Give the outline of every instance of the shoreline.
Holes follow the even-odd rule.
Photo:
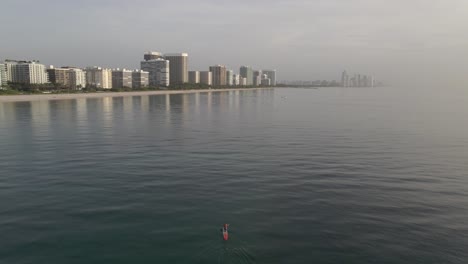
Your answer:
[[[7,102],[36,101],[64,100],[87,98],[121,97],[134,96],[159,95],[183,94],[198,93],[220,92],[239,91],[255,90],[266,89],[274,89],[274,87],[260,87],[256,88],[240,88],[218,89],[185,90],[168,90],[146,91],[115,92],[103,92],[64,94],[39,94],[17,95],[0,95],[0,103]]]

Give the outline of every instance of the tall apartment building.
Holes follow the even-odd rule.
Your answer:
[[[132,88],[132,71],[124,69],[115,69],[113,70],[112,71],[112,87],[115,88]]]
[[[210,85],[211,87],[212,83],[212,73],[209,71],[200,71],[200,83],[203,84]]]
[[[52,65],[46,70],[48,74],[49,80],[51,83],[56,84],[62,85],[68,87],[70,83],[69,78],[68,69],[62,68],[54,68]]]
[[[149,74],[147,71],[139,70],[134,70],[132,73],[132,88],[135,89],[144,88],[149,86]]]
[[[149,73],[149,86],[154,87],[159,87],[161,86],[166,87],[170,85],[170,62],[167,60],[158,58],[160,59],[149,60],[147,61],[141,61],[141,69]]]
[[[47,71],[49,78],[50,83],[58,84],[71,89],[80,89],[86,87],[86,73],[82,69],[71,67],[53,68],[55,67],[51,66]]]
[[[2,87],[6,86],[8,81],[7,82],[7,78],[6,65],[2,63],[0,63],[0,87]]]
[[[162,54],[159,52],[150,51],[144,54],[144,60],[146,61],[158,59],[163,58]]]
[[[249,66],[241,66],[240,69],[240,75],[242,78],[246,78],[246,85],[253,85],[253,71],[251,67]]]
[[[260,70],[255,70],[253,73],[253,84],[254,86],[258,86],[261,85],[262,77],[262,71]]]
[[[188,82],[188,54],[186,53],[175,53],[171,54],[165,54],[165,59],[169,61],[170,84],[172,85],[183,84]]]
[[[196,84],[200,83],[200,72],[198,71],[189,71],[188,76],[189,74],[189,78],[188,82],[191,84]]]
[[[248,78],[243,77],[240,76],[239,81],[239,86],[247,86],[247,82],[248,84],[247,79]]]
[[[112,87],[112,70],[108,69],[104,69],[100,67],[90,67],[86,68],[86,79],[87,87],[98,88],[107,89],[111,89]]]
[[[238,74],[233,74],[233,85],[235,86],[239,86],[240,84],[240,75]]]
[[[81,89],[85,87],[86,87],[86,73],[82,69],[76,68],[70,68],[68,73],[69,75],[69,87],[72,89]]]
[[[217,65],[215,66],[211,66],[209,67],[210,71],[212,74],[212,85],[215,86],[226,86],[226,67],[222,65]]]
[[[277,82],[277,71],[275,70],[262,70],[262,73],[267,75],[268,79],[270,79],[270,85],[272,86],[276,86]]]
[[[43,84],[48,83],[48,77],[45,66],[36,61],[6,61],[5,63],[7,70],[7,80],[13,82],[17,83],[38,84]]]
[[[341,78],[341,86],[344,87],[349,87],[349,77],[346,71],[343,71]]]
[[[234,84],[234,79],[233,81],[234,73],[232,70],[227,70],[226,73],[226,84],[229,86],[233,86]]]

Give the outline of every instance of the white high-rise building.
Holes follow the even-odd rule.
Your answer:
[[[233,70],[227,70],[226,73],[226,84],[229,86],[233,86],[234,84],[234,79],[233,81],[234,74]]]
[[[277,74],[276,70],[262,70],[262,73],[267,75],[268,79],[270,79],[270,86],[276,86],[277,82]]]
[[[48,83],[48,77],[45,66],[35,61],[6,61],[5,65],[7,70],[7,80],[16,83],[41,84]]]
[[[111,89],[112,87],[112,70],[110,69],[104,69],[100,67],[90,67],[86,68],[86,79],[87,87],[99,88],[106,89]]]
[[[162,86],[166,87],[170,85],[170,64],[169,60],[162,59],[157,59],[145,61],[141,61],[141,69],[149,73],[149,87],[158,87]]]
[[[86,73],[82,69],[76,68],[70,68],[68,74],[69,74],[69,78],[70,86],[72,89],[80,89],[86,87]]]

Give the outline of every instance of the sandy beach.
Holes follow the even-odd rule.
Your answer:
[[[0,102],[11,102],[30,101],[53,100],[65,100],[69,99],[90,98],[117,97],[137,96],[154,95],[179,94],[198,93],[219,92],[240,91],[249,90],[270,89],[274,88],[235,88],[233,89],[215,89],[193,90],[169,90],[147,91],[121,92],[99,92],[93,93],[71,94],[42,94],[20,95],[4,95],[0,96]]]

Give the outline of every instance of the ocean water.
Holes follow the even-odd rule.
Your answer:
[[[386,88],[344,89],[340,88],[300,89],[278,89],[175,95],[122,97],[48,101],[0,103],[0,263],[358,263],[468,263],[468,92],[462,89]],[[223,223],[230,223],[230,240],[222,241],[220,230]]]

